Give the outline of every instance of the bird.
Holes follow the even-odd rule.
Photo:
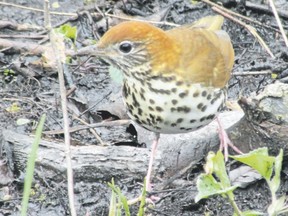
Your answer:
[[[229,35],[221,29],[224,19],[221,15],[205,17],[193,23],[180,26],[165,31],[146,22],[138,21],[125,21],[109,29],[96,44],[87,49],[89,54],[100,58],[121,72],[123,76],[122,87],[123,99],[130,117],[133,121],[155,134],[150,157],[145,186],[147,191],[151,191],[151,177],[153,162],[159,139],[161,134],[169,134],[186,133],[203,127],[217,118],[217,114],[224,108],[227,96],[227,84],[230,78],[234,62],[234,50]],[[237,152],[242,153],[238,148],[234,146],[218,121],[220,130],[220,148],[228,156],[228,144]]]

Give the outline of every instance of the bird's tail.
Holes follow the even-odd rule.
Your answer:
[[[193,28],[204,28],[213,31],[220,30],[224,21],[224,19],[223,17],[219,15],[214,15],[216,16],[208,16],[194,22],[191,26]]]

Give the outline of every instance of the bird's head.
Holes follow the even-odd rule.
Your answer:
[[[98,56],[127,74],[133,69],[142,65],[147,65],[153,73],[154,73],[160,70],[167,70],[168,67],[176,62],[175,55],[177,52],[177,46],[167,35],[164,31],[145,22],[130,21],[128,22],[124,22],[108,30],[94,47],[93,51],[93,55]]]

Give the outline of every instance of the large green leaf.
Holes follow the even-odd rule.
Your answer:
[[[257,171],[268,181],[270,180],[273,171],[273,167],[275,160],[275,158],[271,156],[268,155],[268,150],[265,146],[265,148],[260,148],[250,152],[249,153],[235,156],[230,156],[230,157],[247,165],[251,167]]]
[[[216,181],[212,175],[210,174],[202,174],[198,177],[197,182],[197,187],[198,193],[195,198],[195,202],[197,202],[200,200],[204,198],[208,198],[210,196],[220,194],[225,194],[232,191],[238,187],[236,186],[229,187],[225,188],[222,188],[221,183]]]

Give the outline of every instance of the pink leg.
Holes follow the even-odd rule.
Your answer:
[[[152,174],[153,163],[157,147],[160,135],[159,133],[155,133],[155,139],[153,140],[151,154],[150,156],[148,169],[146,177],[146,183],[145,187],[147,192],[151,191],[152,187],[151,184],[151,172]],[[151,196],[148,198],[146,198],[146,203],[149,203],[154,204],[154,200],[155,201],[159,200],[159,198],[155,196]],[[142,197],[141,196],[139,197],[128,201],[128,204],[131,205],[141,201]]]
[[[160,135],[159,133],[155,133],[155,138],[152,144],[152,148],[150,157],[148,169],[146,179],[146,191],[150,192],[152,188],[151,185],[151,176],[153,165],[153,163],[157,147]]]
[[[221,123],[218,117],[216,118],[218,123],[219,129],[220,148],[220,149],[222,152],[224,148],[224,157],[226,162],[228,159],[228,146],[230,146],[233,150],[239,154],[243,154],[237,147],[233,145],[233,144],[229,138],[226,132],[223,128]]]

